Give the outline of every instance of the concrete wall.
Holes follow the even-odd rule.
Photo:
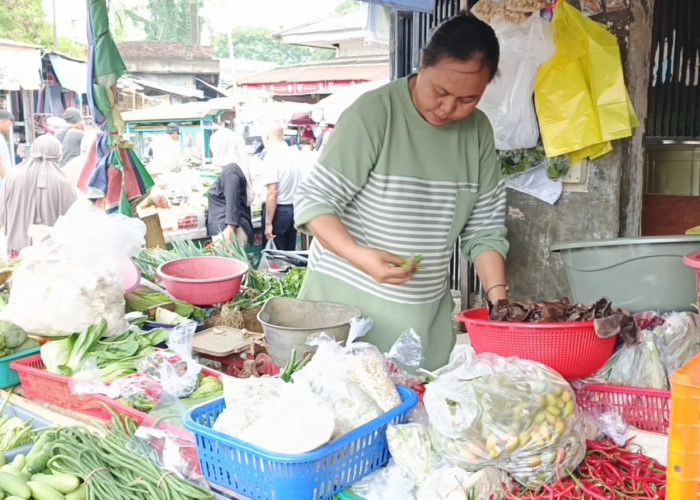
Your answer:
[[[509,190],[507,221],[511,246],[508,262],[508,278],[512,298],[547,300],[569,295],[568,281],[560,257],[550,251],[551,245],[562,242],[608,238],[624,235],[638,235],[640,226],[643,162],[643,128],[639,128],[632,139],[616,141],[612,152],[589,164],[587,192],[564,192],[561,198],[553,207],[527,195]],[[653,0],[633,0],[631,9],[593,17],[597,21],[603,23],[617,36],[623,56],[628,88],[641,122],[646,116],[646,93],[649,71],[651,25],[653,17]]]

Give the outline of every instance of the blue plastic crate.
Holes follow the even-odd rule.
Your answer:
[[[185,428],[194,432],[203,476],[210,482],[255,500],[286,500],[290,499],[323,500],[331,498],[371,472],[385,465],[390,457],[385,432],[388,424],[406,422],[409,413],[419,401],[415,391],[398,386],[402,402],[398,407],[351,432],[313,451],[302,454],[289,455],[273,453],[213,430],[212,426],[226,406],[223,398],[211,401],[187,412],[184,418]]]

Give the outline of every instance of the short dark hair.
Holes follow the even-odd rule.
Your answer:
[[[460,61],[467,61],[480,57],[491,73],[491,79],[495,76],[498,70],[500,51],[499,43],[494,31],[489,25],[466,12],[462,12],[439,25],[435,30],[427,45],[422,51],[421,65],[425,67],[433,67],[446,57]]]
[[[14,116],[8,111],[4,110],[0,110],[0,121],[9,120],[13,122],[14,122]]]

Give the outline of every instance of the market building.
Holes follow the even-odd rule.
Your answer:
[[[336,58],[310,63],[284,66],[241,78],[238,83],[243,89],[269,91],[277,100],[293,100],[303,102],[314,102],[338,89],[364,82],[387,79],[389,75],[389,61],[388,40],[383,38],[381,18],[377,21],[370,17],[370,7],[364,4],[360,8],[304,24],[300,26],[281,31],[277,35],[283,43],[332,50],[336,50]],[[388,38],[388,18],[385,32]]]

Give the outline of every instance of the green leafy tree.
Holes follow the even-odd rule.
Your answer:
[[[361,3],[357,0],[344,0],[341,4],[340,3],[336,9],[337,14],[338,13],[342,13],[350,11],[355,9],[359,7]]]
[[[45,19],[41,0],[3,0],[3,5],[0,9],[0,38],[42,46],[53,51],[53,31],[51,26]],[[86,47],[75,43],[65,38],[58,38],[58,51],[65,54],[80,58],[84,58],[88,52]]]
[[[234,30],[231,34],[234,52],[234,57],[244,59],[275,62],[279,64],[293,64],[335,58],[335,50],[329,49],[317,49],[283,44],[268,28],[242,28]],[[229,51],[228,34],[222,34],[214,38],[214,49],[216,57],[229,57]]]
[[[202,0],[147,0],[147,14],[143,14],[133,11],[126,12],[136,26],[144,30],[148,41],[172,41],[187,46],[191,44],[191,20],[190,9],[193,4],[200,8],[202,4]]]

